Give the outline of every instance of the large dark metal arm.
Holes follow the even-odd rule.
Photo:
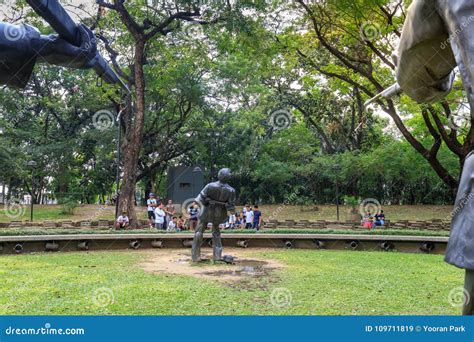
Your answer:
[[[57,0],[26,0],[28,4],[32,7],[34,11],[50,24],[53,29],[59,34],[59,36],[71,44],[79,47],[81,43],[80,33],[77,25]],[[93,68],[98,75],[103,78],[105,82],[113,84],[118,84],[128,91],[130,90],[128,88],[124,83],[110,67],[101,55],[97,53],[93,62]]]

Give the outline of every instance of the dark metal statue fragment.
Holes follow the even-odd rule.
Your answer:
[[[218,177],[218,181],[207,184],[195,200],[202,205],[198,224],[194,236],[192,248],[192,262],[199,262],[201,259],[201,247],[203,239],[203,233],[206,226],[212,222],[213,256],[213,261],[219,261],[232,262],[233,257],[227,256],[222,257],[222,247],[220,226],[226,219],[229,212],[235,212],[235,202],[236,194],[235,189],[231,187],[228,183],[231,177],[231,170],[227,168],[219,170]]]

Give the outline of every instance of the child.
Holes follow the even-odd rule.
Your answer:
[[[196,202],[193,202],[193,203],[189,209],[188,208],[189,220],[189,229],[191,230],[195,230],[197,226],[198,222],[199,214],[200,214],[200,210]]]
[[[370,213],[371,212],[367,212],[364,217],[362,221],[362,223],[363,227],[369,229],[369,230],[372,229],[372,219],[373,219]]]
[[[250,207],[251,206],[247,206],[247,210],[245,216],[245,228],[247,229],[251,229],[253,225],[253,220],[254,214]]]
[[[177,225],[177,220],[176,216],[173,216],[171,220],[168,224],[167,226],[167,230],[168,232],[173,231],[179,231]]]
[[[235,227],[238,229],[242,229],[243,221],[242,217],[242,213],[238,214],[237,214],[235,223]]]
[[[150,193],[149,195],[149,199],[147,201],[147,205],[148,221],[151,229],[155,221],[155,217],[154,212],[157,206],[157,201],[154,193]]]
[[[126,211],[123,211],[121,215],[117,218],[115,226],[117,230],[120,229],[124,229],[128,228],[129,224],[129,219]]]
[[[228,223],[229,230],[230,229],[235,229],[236,219],[236,215],[231,213],[229,216]]]
[[[184,220],[182,215],[180,215],[178,220],[177,221],[177,231],[180,231],[185,230],[185,220]]]
[[[158,207],[155,210],[155,228],[160,230],[164,228],[165,216],[166,215],[164,209],[163,211],[164,206],[161,202]]]
[[[252,228],[256,229],[258,232],[262,221],[262,214],[260,210],[259,212],[258,205],[255,205],[253,211],[253,223]]]
[[[381,210],[379,214],[378,212],[375,216],[375,226],[384,226],[385,222],[385,216],[383,212],[383,210]]]

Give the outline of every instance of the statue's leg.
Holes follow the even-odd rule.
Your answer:
[[[213,240],[213,259],[214,261],[218,261],[222,260],[222,249],[221,234],[220,230],[219,225],[214,223],[213,226],[213,230],[212,234]]]
[[[201,259],[201,244],[202,246],[203,237],[204,225],[203,220],[199,220],[195,230],[193,242],[192,247],[192,261],[195,262],[199,262]]]
[[[474,35],[474,5],[472,1],[463,0],[438,0],[439,13],[443,18],[449,33],[451,46],[461,75],[463,80],[464,87],[466,90],[469,103],[471,107],[471,116],[474,110],[474,41],[472,38]]]
[[[462,315],[474,315],[474,270],[470,270],[466,269],[465,274],[464,291],[467,298],[464,298],[464,303],[462,313]]]

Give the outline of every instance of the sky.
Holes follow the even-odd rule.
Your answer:
[[[66,10],[71,16],[75,21],[79,21],[79,16],[84,15],[84,11],[91,11],[93,12],[97,5],[96,6],[95,0],[60,0],[59,2],[64,6]],[[4,20],[11,17],[14,13],[14,8],[15,0],[0,0],[0,20]],[[79,9],[79,6],[83,7],[83,10]]]
[[[70,14],[74,21],[79,22],[81,17],[89,17],[95,14],[96,9],[97,5],[95,0],[59,0],[69,14]],[[12,18],[17,19],[21,14],[13,8],[16,0],[0,0],[0,21],[2,20],[10,22]],[[390,123],[393,124],[392,120],[386,113],[382,111],[378,105],[374,104],[369,107],[369,108],[373,109],[375,114],[382,117],[390,119]],[[283,16],[288,17],[286,12]],[[277,15],[281,15],[281,13],[274,13]],[[17,21],[21,23],[21,20]]]

